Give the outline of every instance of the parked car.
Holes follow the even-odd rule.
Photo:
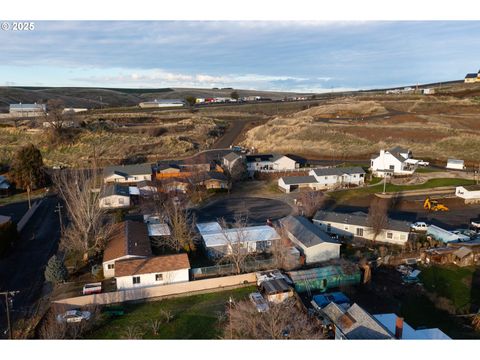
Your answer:
[[[83,288],[83,295],[95,294],[103,292],[102,291],[102,283],[100,282],[96,282],[98,283],[93,283],[85,284]]]
[[[411,223],[411,228],[413,231],[420,232],[426,232],[428,228],[428,225],[424,222],[416,222],[412,224]]]
[[[87,311],[81,311],[77,309],[75,310],[69,310],[62,314],[58,314],[56,318],[57,322],[62,323],[78,323],[83,321],[87,321],[91,318],[91,313]]]
[[[429,162],[421,160],[416,163],[420,166],[425,166],[423,167],[429,166]]]
[[[249,297],[252,303],[255,305],[258,312],[264,312],[268,311],[269,307],[268,304],[261,294],[258,292],[254,292],[249,295]]]

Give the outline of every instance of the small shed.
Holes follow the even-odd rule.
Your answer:
[[[293,296],[294,295],[293,290],[287,283],[284,279],[274,279],[272,280],[263,281],[260,286],[261,291],[265,296],[268,301],[274,303],[280,303]]]
[[[337,304],[337,305],[344,306],[344,305],[349,307],[351,302],[349,298],[344,294],[341,292],[333,292],[329,293],[326,293],[321,295],[317,295],[313,296],[313,303],[318,307],[321,309],[328,305],[329,303],[333,302]]]
[[[464,160],[456,159],[449,159],[448,158],[446,167],[447,169],[458,170],[463,170],[465,169]]]

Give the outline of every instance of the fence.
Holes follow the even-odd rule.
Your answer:
[[[246,274],[201,280],[165,285],[118,291],[114,292],[88,295],[70,298],[54,301],[55,304],[71,306],[103,305],[158,298],[178,296],[179,295],[191,295],[197,293],[218,291],[227,288],[242,286],[249,283],[255,283],[256,279],[255,272]]]
[[[207,267],[195,268],[191,270],[192,276],[194,280],[215,277],[231,275],[237,273],[236,268],[234,264],[225,264],[223,265],[219,265],[211,266]],[[275,263],[275,259],[266,259],[264,260],[256,260],[248,262],[244,265],[243,270],[253,272],[260,270],[265,270],[274,267]]]

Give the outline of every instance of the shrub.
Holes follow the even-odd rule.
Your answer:
[[[160,127],[156,128],[150,128],[147,130],[147,134],[150,136],[154,137],[158,137],[168,132],[167,128],[163,127]]]

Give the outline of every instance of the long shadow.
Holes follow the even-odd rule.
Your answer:
[[[480,267],[477,266],[472,276],[470,299],[470,313],[477,313],[480,309]]]

